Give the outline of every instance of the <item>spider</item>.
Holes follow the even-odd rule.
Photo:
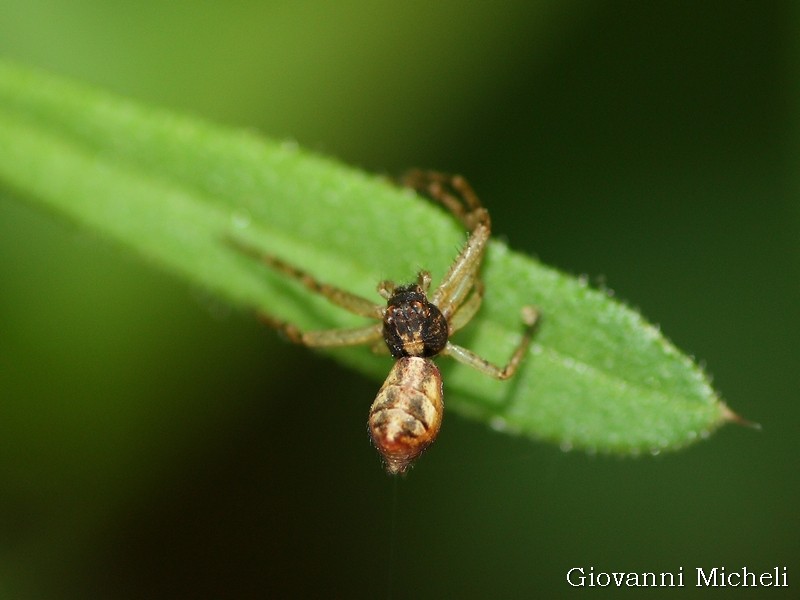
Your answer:
[[[257,315],[263,323],[280,331],[292,342],[309,347],[338,347],[370,344],[376,353],[388,351],[396,361],[372,404],[368,419],[369,434],[389,474],[402,474],[436,438],[440,429],[443,412],[442,377],[432,358],[441,355],[449,356],[493,378],[506,380],[515,374],[530,344],[538,317],[537,309],[526,305],[521,312],[525,330],[507,364],[499,367],[471,351],[449,341],[450,336],[468,324],[480,307],[485,290],[478,273],[492,231],[489,213],[481,204],[471,187],[463,177],[416,170],[405,176],[403,183],[437,201],[453,214],[469,231],[468,239],[437,288],[431,292],[431,274],[420,270],[414,282],[404,285],[382,280],[376,289],[387,303],[378,304],[337,287],[321,282],[306,272],[238,240],[230,240],[237,248],[352,313],[379,321],[358,328],[303,331],[294,325],[262,312]]]

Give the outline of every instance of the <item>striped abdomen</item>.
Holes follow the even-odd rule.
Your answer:
[[[383,457],[387,471],[391,474],[403,473],[418,456],[434,441],[440,429],[443,410],[442,380],[439,369],[430,359],[418,357],[404,357],[397,360],[372,405],[369,416],[369,430],[373,443]]]

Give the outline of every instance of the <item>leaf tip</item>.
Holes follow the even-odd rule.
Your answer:
[[[762,428],[761,424],[746,419],[741,416],[728,407],[725,403],[721,403],[721,410],[722,422],[728,422],[760,431]]]

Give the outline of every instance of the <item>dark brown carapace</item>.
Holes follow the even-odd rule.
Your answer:
[[[416,283],[396,288],[388,301],[383,320],[383,338],[392,356],[398,359],[404,357],[431,357],[437,355],[445,348],[449,336],[447,320],[437,307],[427,300],[426,292],[420,284]]]
[[[370,325],[351,329],[307,331],[262,312],[258,315],[263,322],[282,331],[292,342],[312,347],[329,347],[368,344],[379,353],[384,345],[396,361],[370,409],[368,424],[370,436],[390,474],[404,473],[413,462],[436,438],[440,430],[443,411],[442,377],[432,358],[438,355],[447,355],[496,379],[508,379],[515,373],[530,344],[538,314],[533,307],[527,306],[521,310],[525,331],[509,361],[504,367],[499,367],[467,349],[451,343],[448,339],[471,320],[481,306],[484,289],[478,273],[492,231],[488,212],[463,178],[416,170],[405,178],[405,183],[441,203],[470,231],[469,238],[439,285],[429,298],[431,275],[426,271],[419,272],[415,283],[399,286],[389,281],[380,282],[377,289],[387,304],[378,304],[334,286],[320,282],[305,272],[238,239],[229,240],[236,248],[254,257],[346,310],[379,321]]]

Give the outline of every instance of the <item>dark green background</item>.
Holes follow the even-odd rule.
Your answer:
[[[646,591],[649,598],[722,597],[722,592],[693,588],[695,567],[761,570],[787,566],[791,589],[760,590],[765,598],[795,597],[800,584],[799,355],[800,204],[798,194],[800,12],[792,2],[246,2],[210,3],[4,2],[0,10],[0,55],[100,86],[139,100],[295,141],[370,171],[395,175],[415,165],[468,175],[492,212],[496,231],[515,247],[610,289],[654,320],[677,345],[706,365],[723,397],[736,411],[764,425],[762,432],[731,426],[686,451],[638,460],[585,455],[495,433],[483,425],[448,414],[440,439],[407,478],[394,482],[383,473],[365,432],[366,412],[378,386],[311,352],[290,346],[247,316],[142,264],[127,253],[31,208],[0,187],[0,596],[11,598],[248,598],[280,597],[397,598],[557,598],[581,594],[565,583],[567,569],[674,571],[684,567],[687,588]],[[586,597],[617,597],[613,591],[593,588]],[[734,597],[757,597],[758,590],[741,590]]]

